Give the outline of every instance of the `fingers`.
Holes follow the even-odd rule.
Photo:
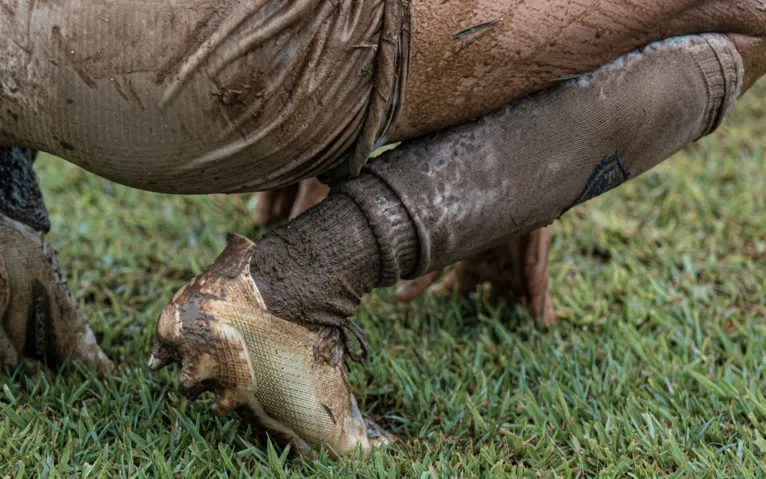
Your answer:
[[[252,216],[253,221],[258,224],[266,224],[270,222],[272,218],[272,211],[273,203],[277,193],[276,189],[271,191],[268,191],[257,193],[257,204],[256,209]]]
[[[298,194],[298,183],[278,190],[277,194],[274,200],[272,210],[272,217],[276,219],[284,219],[288,218],[293,205]]]
[[[526,289],[525,305],[531,314],[546,326],[552,325],[556,320],[548,288],[549,282],[549,255],[551,247],[551,233],[549,228],[544,228],[530,233],[525,254],[524,278]]]
[[[454,267],[446,276],[438,290],[437,294],[442,295],[450,295],[456,291],[461,296],[465,297],[475,290],[476,286],[483,280],[471,270],[470,263],[465,261],[460,261]]]
[[[538,303],[532,305],[531,312],[536,319],[545,327],[550,327],[556,324],[557,320],[556,316],[556,312],[553,306],[551,296],[549,291],[546,291],[544,295],[541,296]]]
[[[437,281],[441,274],[441,271],[436,271],[418,278],[414,280],[408,281],[400,286],[397,290],[395,294],[396,299],[400,302],[406,303],[410,302],[419,296],[429,288],[433,284]]]
[[[273,220],[282,219],[286,219],[291,209],[297,195],[298,185],[292,185],[288,187],[258,193],[258,200],[256,209],[252,216],[253,220],[258,224],[267,224]]]
[[[450,295],[456,290],[460,296],[466,296],[472,292],[480,281],[479,277],[471,273],[470,269],[465,262],[459,262],[454,267],[444,278],[439,286],[434,292],[435,296]],[[408,281],[400,286],[396,291],[395,296],[398,301],[404,303],[408,303],[425,293],[428,289],[438,281],[444,271],[440,270],[425,275],[414,280]]]
[[[329,187],[319,182],[315,177],[287,187],[258,193],[257,207],[252,216],[254,222],[258,224],[266,224],[274,220],[285,219],[293,219],[325,199],[329,193]]]
[[[438,289],[435,293],[437,295],[444,295],[451,294],[461,283],[461,278],[463,274],[464,267],[461,267],[462,263],[459,263],[455,268],[448,273],[442,281]],[[459,267],[461,271],[457,271]]]
[[[292,206],[289,218],[292,220],[307,210],[318,204],[328,196],[330,189],[328,186],[323,184],[315,178],[311,178],[300,182],[296,198]]]

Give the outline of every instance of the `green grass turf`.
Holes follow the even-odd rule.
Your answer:
[[[172,293],[217,255],[229,230],[255,237],[262,232],[249,221],[253,197],[176,197],[136,191],[110,183],[53,158],[41,158],[38,167],[54,225],[50,240],[58,247],[77,298],[108,354],[119,365],[114,377],[101,381],[72,365],[54,381],[16,377],[0,379],[0,477],[261,477],[265,476],[354,477],[752,477],[765,476],[766,428],[764,312],[766,288],[766,83],[762,83],[737,108],[725,127],[645,176],[570,213],[556,223],[551,286],[561,325],[546,333],[517,310],[480,299],[425,298],[408,307],[393,303],[390,290],[367,297],[358,316],[372,343],[370,366],[353,368],[351,379],[361,407],[404,440],[394,451],[376,452],[369,462],[289,459],[281,449],[256,441],[256,435],[237,418],[216,419],[209,411],[211,397],[192,404],[175,393],[177,368],[152,374],[145,367],[157,315]]]

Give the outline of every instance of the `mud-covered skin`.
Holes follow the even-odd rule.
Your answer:
[[[122,55],[93,52],[88,37],[104,37],[106,45],[114,43],[114,27],[102,25],[103,18],[132,27],[124,36],[135,40],[136,24],[130,24],[133,11],[120,2],[93,3],[82,24],[69,8],[77,2],[44,2],[34,11],[30,2],[19,0],[14,5],[28,10],[2,11],[2,21],[10,17],[15,39],[0,46],[0,74],[4,80],[0,97],[13,107],[3,111],[1,139],[11,139],[21,144],[46,147],[117,181],[149,189],[180,192],[235,191],[259,185],[283,184],[313,173],[315,164],[262,164],[251,160],[249,153],[266,151],[266,157],[284,160],[287,147],[294,147],[311,162],[322,155],[332,158],[336,151],[293,129],[290,136],[268,135],[281,129],[257,128],[247,114],[260,100],[258,89],[247,83],[240,92],[236,84],[243,72],[234,65],[212,92],[204,88],[204,82],[224,70],[196,68],[195,51],[216,64],[221,57],[207,57],[207,49],[178,52],[179,40],[170,39],[174,47],[152,52],[138,48],[129,49]],[[277,312],[284,324],[294,328],[280,337],[280,345],[302,335],[310,336],[300,351],[305,357],[309,342],[311,360],[336,368],[340,334],[324,336],[292,322],[337,328],[356,306],[362,293],[376,285],[390,284],[391,279],[422,274],[501,243],[509,238],[548,223],[568,208],[593,196],[583,185],[601,156],[576,155],[577,171],[566,170],[571,165],[533,141],[550,141],[536,128],[527,140],[543,150],[539,155],[513,156],[522,149],[486,140],[501,136],[489,123],[515,122],[511,105],[474,123],[427,139],[415,141],[388,157],[389,165],[373,164],[358,181],[382,178],[400,205],[386,201],[391,210],[382,207],[377,197],[354,196],[352,182],[340,193],[354,200],[348,208],[360,210],[350,216],[327,216],[328,224],[315,226],[322,234],[280,232],[271,236],[280,241],[264,241],[264,250],[287,260],[272,261],[263,271],[254,271],[241,281],[268,284],[257,307]],[[684,33],[701,28],[762,35],[764,15],[756,2],[683,2],[636,6],[635,2],[600,2],[604,10],[586,8],[594,5],[586,1],[583,12],[611,13],[602,25],[615,26],[614,31],[593,33],[596,41],[581,33],[592,19],[584,15],[550,15],[559,6],[584,7],[567,0],[544,11],[530,7],[529,28],[543,33],[525,46],[521,62],[507,61],[513,55],[502,55],[500,63],[483,65],[482,56],[466,53],[486,51],[487,46],[472,48],[493,36],[486,34],[456,52],[480,67],[485,66],[503,78],[516,78],[517,82],[482,85],[483,79],[492,77],[458,62],[446,63],[454,68],[433,72],[434,79],[412,84],[410,116],[402,123],[401,136],[408,137],[443,126],[441,112],[450,115],[449,121],[459,123],[478,114],[491,103],[503,104],[546,85],[561,81],[561,74],[579,73],[618,55],[623,47],[639,45],[675,33]],[[223,412],[246,403],[265,425],[284,435],[301,449],[313,442],[312,431],[296,431],[304,422],[267,413],[267,400],[249,401],[257,391],[240,389],[249,385],[242,362],[250,359],[250,345],[240,329],[247,329],[251,323],[238,323],[221,312],[228,309],[244,317],[246,312],[231,306],[230,297],[184,295],[174,307],[186,309],[172,325],[181,324],[180,334],[163,318],[160,336],[177,347],[172,352],[158,348],[155,365],[171,358],[186,362],[182,377],[183,390],[191,396],[209,386],[222,390],[219,407]],[[207,42],[218,26],[231,20],[232,8],[251,20],[256,3],[226,3],[217,10],[209,4],[185,10],[173,2],[157,2],[161,14],[144,16],[155,22],[155,28],[181,12],[209,20],[208,9],[216,21],[199,23],[178,17],[186,37],[195,37],[194,50]],[[296,115],[300,128],[321,120],[342,146],[350,145],[359,132],[353,125],[364,124],[358,113],[346,115],[313,103],[309,116]],[[660,145],[669,152],[692,140],[708,130],[695,128],[722,110],[718,108],[705,112],[705,117],[685,118],[664,126],[662,134],[671,137],[674,129],[683,130],[683,142]],[[442,35],[431,42],[415,43],[423,53],[446,56],[443,46],[455,39],[436,28],[424,28],[420,40],[435,32]],[[277,101],[261,120],[295,118],[287,107],[299,104],[291,96],[277,96]],[[439,86],[458,84],[462,70],[468,72],[462,91],[477,91],[476,99],[454,102],[455,90]],[[323,435],[337,417],[323,407],[312,410],[311,418],[325,418]],[[699,113],[697,99],[692,95],[674,114]],[[320,263],[316,280],[301,280],[301,275],[312,274],[312,261],[326,256],[336,261]],[[566,182],[561,196],[539,195],[544,186],[555,187]],[[381,211],[392,211],[389,224],[403,228],[390,228],[375,219]],[[419,18],[450,25],[454,18],[428,14]],[[492,22],[491,33],[500,33],[514,22]],[[249,361],[249,372],[275,367],[266,360],[256,365]],[[223,339],[239,338],[226,323],[234,324],[241,338],[239,349]],[[192,75],[201,72],[196,83],[186,83],[184,69],[190,65]],[[243,62],[246,76],[258,71],[258,62]],[[350,249],[343,241],[349,229],[359,244]],[[634,15],[622,15],[625,25],[614,21],[618,6]],[[611,133],[617,140],[633,129],[615,127]],[[558,58],[565,59],[566,66],[537,67]],[[413,71],[425,72],[431,62],[413,62]],[[512,170],[514,176],[503,185],[493,179]],[[555,124],[557,107],[548,103],[549,124]],[[326,92],[320,81],[297,84]],[[659,20],[658,11],[679,29],[669,28]],[[360,56],[370,55],[369,45],[359,44]],[[354,224],[332,225],[332,219],[340,217]],[[216,283],[203,282],[191,288],[215,288]],[[257,314],[259,323],[282,324]],[[362,67],[359,72],[371,86],[369,71]],[[83,23],[94,34],[79,36]],[[512,12],[523,20],[521,2]],[[600,104],[596,94],[586,104],[592,107]],[[574,33],[579,42],[559,42]],[[270,140],[256,149],[261,133]],[[149,28],[150,32],[162,34],[173,29]],[[330,441],[340,441],[342,450],[347,443],[329,433]],[[173,86],[183,84],[202,88],[185,90]],[[506,133],[523,132],[523,122]],[[653,23],[642,37],[642,22]],[[162,155],[172,150],[174,156],[167,163]],[[466,192],[482,192],[466,202]],[[333,123],[337,116],[348,122],[340,126]],[[605,123],[611,127],[618,124],[619,116]],[[279,383],[277,390],[288,391],[290,385]],[[516,46],[523,35],[509,36]],[[535,115],[536,107],[528,105],[527,115]],[[637,11],[653,13],[646,18],[635,15]],[[136,52],[140,60],[132,64],[130,54]],[[753,67],[748,58],[745,71],[750,75]],[[334,78],[332,85],[346,85],[342,79]],[[245,304],[248,315],[254,308],[252,302]],[[650,162],[662,161],[663,156],[651,156]],[[222,139],[214,134],[222,130],[228,135]],[[510,33],[524,33],[523,29],[510,28]],[[278,282],[279,277],[280,269],[289,272]],[[314,379],[301,378],[302,384],[310,384]],[[226,366],[212,356],[225,357]],[[161,56],[180,53],[180,59]],[[259,76],[280,85],[274,77]],[[26,17],[26,31],[18,26]],[[417,237],[417,248],[412,248],[412,237]],[[48,21],[35,23],[39,14]],[[148,103],[138,92],[150,95]],[[550,132],[552,138],[566,129]],[[498,151],[496,155],[487,154],[488,148]],[[442,2],[438,5],[458,5],[454,2]],[[429,101],[418,104],[419,95]],[[193,100],[198,94],[203,107]],[[568,173],[558,177],[547,172]],[[359,92],[343,91],[353,97]],[[56,88],[45,87],[52,80]],[[217,279],[227,275],[216,271]],[[639,149],[633,144],[629,154]],[[191,125],[196,131],[183,131]],[[291,358],[277,358],[286,363]]]
[[[173,362],[181,363],[180,391],[192,400],[207,389],[216,393],[215,412],[222,416],[233,410],[245,409],[260,425],[278,438],[290,443],[299,454],[306,454],[317,445],[327,446],[337,454],[350,453],[358,449],[365,455],[369,455],[371,444],[367,437],[367,430],[347,381],[345,365],[342,360],[343,346],[327,329],[313,332],[301,326],[272,315],[267,309],[251,276],[250,268],[255,244],[241,236],[230,235],[225,249],[208,269],[180,290],[162,312],[158,324],[155,343],[149,365],[154,370]]]
[[[734,104],[742,88],[743,62],[732,41],[723,35],[690,35],[653,43],[619,58],[588,74],[513,103],[475,121],[404,144],[368,166],[369,173],[384,180],[405,205],[416,226],[420,245],[419,264],[413,272],[418,277],[549,224],[575,205],[596,196],[645,171],[716,128]],[[468,201],[467,192],[481,192]],[[628,174],[619,174],[622,167]]]
[[[755,36],[736,34],[732,34],[728,36],[732,40],[743,59],[744,69],[744,76],[742,89],[743,93],[752,87],[756,81],[766,73],[766,35],[759,36]]]

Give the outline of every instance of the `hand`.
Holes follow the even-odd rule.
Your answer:
[[[523,237],[513,239],[508,243],[457,263],[436,288],[435,295],[456,292],[462,296],[468,296],[480,283],[489,282],[492,288],[491,297],[495,298],[500,297],[519,303],[546,327],[555,324],[556,318],[548,289],[549,273],[549,256],[551,244],[551,236],[550,229],[546,227],[535,231]],[[399,287],[395,298],[401,302],[410,302],[422,294],[441,278],[442,271],[435,271],[414,280],[409,281]]]
[[[252,216],[254,221],[259,224],[266,224],[275,219],[293,219],[326,198],[329,192],[329,187],[321,183],[316,178],[312,178],[287,187],[275,190],[258,193],[258,203],[255,211]]]

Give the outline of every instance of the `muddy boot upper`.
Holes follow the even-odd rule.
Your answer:
[[[54,248],[42,238],[51,226],[32,167],[32,151],[0,146],[0,367],[13,368],[21,361],[42,365],[52,370],[57,369],[68,359],[81,361],[92,369],[103,372],[110,368],[111,364],[96,343],[93,333],[85,323],[72,296],[61,268],[54,255]]]
[[[7,298],[4,302],[0,297],[0,308],[5,301],[4,311],[0,311],[2,315],[2,328],[7,339],[18,355],[17,359],[36,361],[52,370],[59,368],[67,359],[80,361],[93,370],[104,372],[111,368],[111,364],[99,347],[91,330],[84,321],[72,296],[51,245],[44,241],[39,233],[24,225],[0,214],[0,278],[0,283],[4,284]],[[13,367],[17,361],[6,360],[5,365]],[[4,342],[0,336],[0,346]]]

